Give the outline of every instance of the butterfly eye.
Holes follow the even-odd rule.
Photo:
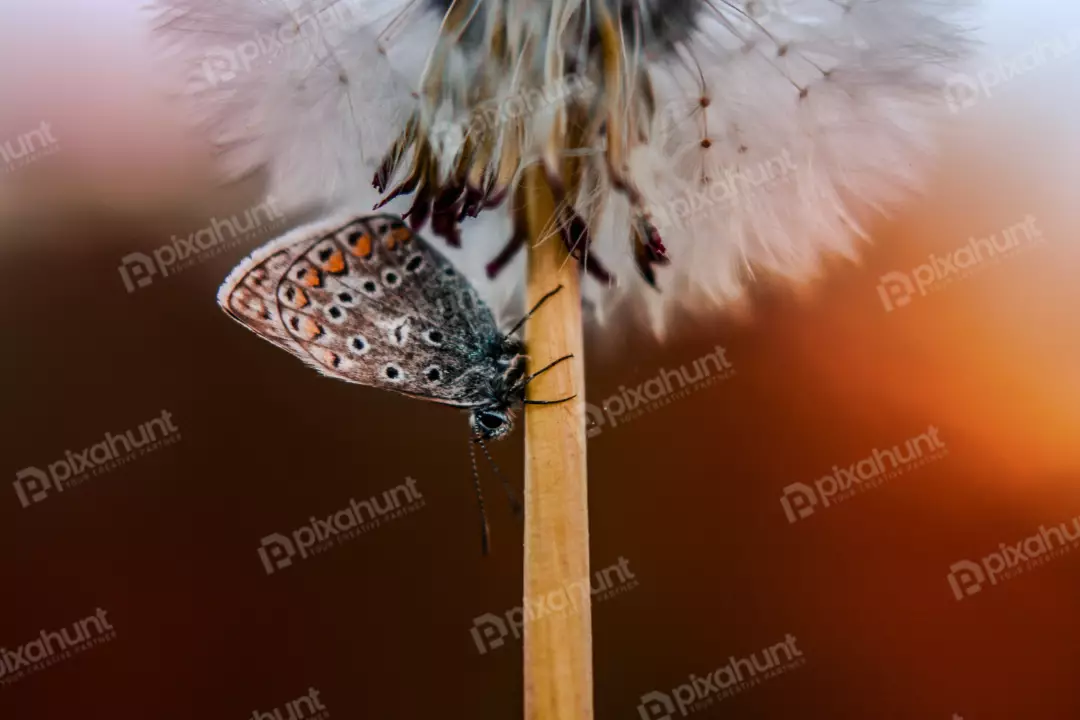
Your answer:
[[[439,330],[435,329],[424,331],[423,338],[427,344],[438,347],[442,344],[444,337],[443,333]]]
[[[473,424],[476,431],[482,436],[488,439],[498,439],[506,435],[511,430],[511,424],[510,419],[505,413],[497,411],[480,411],[475,414]]]
[[[368,341],[362,336],[353,336],[349,342],[349,348],[353,355],[358,356],[366,354],[370,347]]]
[[[401,369],[401,368],[394,364],[387,364],[383,369],[383,374],[390,382],[399,383],[405,379],[405,374]]]
[[[491,413],[481,413],[478,417],[478,421],[482,427],[488,430],[496,430],[502,427],[505,422],[504,418],[498,415]]]

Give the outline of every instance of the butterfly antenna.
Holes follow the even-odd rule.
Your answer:
[[[489,555],[490,548],[489,541],[489,530],[476,460],[475,453],[471,440],[469,446],[475,490],[477,497],[481,520],[482,546],[482,552],[484,556]]]
[[[499,479],[504,488],[513,513],[517,517],[522,517],[522,505],[515,489],[507,480],[491,456],[482,438],[477,438],[477,443],[480,445],[485,456],[492,467],[495,474]]]
[[[543,296],[533,307],[506,335],[510,336],[517,332],[524,324],[527,320],[531,318],[544,303],[563,289],[563,285],[560,284],[554,289]]]

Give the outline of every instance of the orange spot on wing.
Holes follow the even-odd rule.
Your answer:
[[[385,243],[387,248],[391,250],[395,249],[397,245],[407,243],[411,238],[411,232],[406,228],[394,228],[386,238]]]
[[[364,234],[356,240],[352,250],[353,254],[364,259],[370,258],[372,254],[372,240],[369,234]]]
[[[290,282],[282,285],[279,291],[279,299],[288,306],[295,309],[301,309],[305,307],[310,303],[309,298],[305,291],[293,283]]]
[[[300,282],[307,287],[320,287],[322,283],[321,277],[318,271],[314,268],[308,268],[304,275],[300,278]]]
[[[319,324],[310,318],[304,318],[301,322],[299,331],[302,337],[309,341],[313,340],[323,334],[323,330]]]
[[[338,356],[333,352],[326,349],[322,354],[322,359],[324,364],[331,367],[337,367],[339,360]]]
[[[339,273],[345,270],[345,262],[343,254],[340,250],[335,250],[328,260],[322,265],[322,269],[326,272],[333,273]]]

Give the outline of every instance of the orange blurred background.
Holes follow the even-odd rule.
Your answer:
[[[595,403],[723,345],[737,376],[602,434],[589,444],[594,566],[629,557],[641,586],[595,608],[597,717],[634,718],[643,693],[665,690],[794,632],[808,658],[806,666],[694,714],[703,718],[1077,718],[1080,564],[1075,552],[957,602],[945,579],[951,565],[1080,515],[1080,11],[1067,3],[988,2],[983,47],[971,77],[1021,69],[948,116],[941,156],[923,196],[879,222],[859,264],[835,258],[822,278],[798,288],[766,280],[753,288],[750,316],[684,320],[663,346],[639,330],[589,336],[588,401]],[[521,694],[519,646],[478,656],[467,633],[475,615],[520,603],[519,527],[489,498],[497,554],[479,559],[462,420],[445,410],[323,381],[228,323],[212,302],[217,283],[261,238],[129,296],[115,270],[121,258],[259,201],[258,181],[224,192],[214,187],[206,148],[187,134],[154,68],[132,3],[37,0],[0,10],[0,143],[49,122],[57,150],[0,176],[0,279],[5,287],[4,466],[10,473],[168,406],[181,419],[183,443],[82,488],[78,497],[23,511],[4,489],[0,509],[6,613],[0,614],[0,646],[8,647],[103,602],[115,610],[120,640],[88,657],[0,690],[0,717],[251,718],[251,708],[277,706],[314,684],[324,689],[334,717],[516,716]],[[267,582],[253,561],[257,537],[356,493],[366,496],[408,473],[420,479],[429,508],[280,582]],[[779,500],[784,489],[927,429],[938,426],[950,455],[794,525],[785,520]],[[887,312],[878,282],[1030,218],[1046,240]],[[251,460],[274,418],[301,417],[299,435],[277,439],[283,446],[327,434],[340,452],[314,477],[302,454]],[[496,450],[508,475],[519,478],[520,440]],[[1072,50],[1054,58],[1044,48],[1055,43]]]

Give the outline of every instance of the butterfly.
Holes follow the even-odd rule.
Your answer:
[[[469,411],[471,437],[483,447],[483,441],[503,438],[512,431],[515,412],[525,404],[550,405],[573,400],[525,400],[526,387],[533,379],[573,356],[563,357],[528,375],[524,342],[515,335],[544,302],[561,290],[561,286],[548,293],[508,332],[501,332],[490,310],[466,278],[453,265],[395,215],[375,214],[319,222],[297,229],[260,247],[235,267],[219,289],[218,302],[225,312],[257,335],[292,354],[325,375],[353,383],[385,389]],[[477,491],[483,516],[483,502],[477,480]],[[488,539],[484,520],[484,548]]]

